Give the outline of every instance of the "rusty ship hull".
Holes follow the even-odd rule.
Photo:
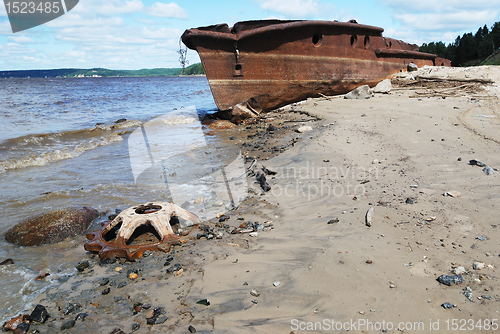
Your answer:
[[[238,116],[248,117],[311,97],[345,94],[353,89],[366,84],[372,87],[385,78],[389,78],[406,69],[409,63],[420,65],[450,66],[450,61],[431,54],[419,52],[417,45],[382,36],[383,28],[358,24],[354,22],[265,20],[239,22],[231,28],[224,24],[186,30],[182,36],[183,43],[189,48],[197,51],[201,59],[217,107],[222,111],[228,110],[230,115],[237,120]]]

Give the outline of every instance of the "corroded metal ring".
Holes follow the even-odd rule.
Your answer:
[[[164,202],[155,202],[132,207],[122,211],[119,215],[100,230],[87,233],[86,237],[89,239],[84,246],[85,250],[89,251],[98,252],[99,256],[104,259],[112,256],[119,257],[124,257],[132,261],[142,257],[143,252],[147,250],[153,251],[158,250],[168,252],[172,244],[179,242],[179,237],[173,231],[171,224],[172,219],[180,219],[193,222],[187,225],[195,225],[198,221],[198,217],[191,213],[172,203]]]

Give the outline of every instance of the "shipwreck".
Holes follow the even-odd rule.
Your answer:
[[[312,97],[344,94],[362,85],[374,86],[383,79],[389,78],[402,71],[406,71],[408,64],[413,63],[418,66],[451,66],[450,61],[432,54],[419,52],[417,45],[382,36],[383,28],[359,24],[352,20],[348,22],[326,21],[304,21],[260,20],[239,22],[230,28],[227,24],[222,24],[185,30],[182,36],[183,43],[189,48],[197,51],[201,59],[216,104],[222,115],[234,122],[259,115],[262,111],[267,111]]]

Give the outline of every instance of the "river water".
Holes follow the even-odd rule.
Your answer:
[[[201,186],[193,176],[199,181],[211,174],[211,180],[227,178],[227,174],[212,176],[221,160],[210,154],[210,137],[203,132],[200,121],[202,115],[216,110],[207,79],[203,77],[176,77],[172,78],[86,78],[0,79],[0,197],[0,262],[9,258],[14,259],[14,264],[0,266],[0,323],[31,307],[31,301],[42,291],[62,277],[75,273],[74,263],[84,256],[84,236],[75,237],[56,244],[36,247],[22,247],[6,242],[4,236],[9,229],[28,218],[48,211],[71,206],[89,206],[106,213],[141,203],[172,200],[178,205],[201,198],[205,199],[203,208],[191,208],[201,217],[209,219],[223,206],[229,207],[227,196],[221,195],[209,185]],[[242,163],[238,154],[232,153],[238,166],[233,168],[233,176],[242,172]],[[46,273],[51,274],[39,282],[35,277]],[[209,202],[219,207],[211,211]]]

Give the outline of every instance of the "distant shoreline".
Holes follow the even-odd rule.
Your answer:
[[[102,76],[90,77],[92,76],[84,77],[63,77],[59,76],[55,77],[48,77],[50,76],[41,77],[37,76],[33,77],[28,76],[26,77],[19,76],[13,77],[14,76],[8,77],[4,77],[0,75],[0,80],[5,79],[49,79],[47,78],[54,79],[77,79],[84,78],[86,79],[99,78],[152,78],[164,77],[168,78],[197,77],[206,77],[206,75],[204,74],[194,74],[190,75],[173,75],[169,76],[163,75],[156,75],[134,76]]]
[[[111,77],[168,77],[191,76],[204,76],[205,74],[203,67],[200,62],[185,68],[183,73],[182,68],[159,68],[151,69],[129,70],[112,70],[103,68],[81,69],[69,68],[71,69],[58,69],[36,70],[14,70],[0,71],[0,78],[88,78]]]

